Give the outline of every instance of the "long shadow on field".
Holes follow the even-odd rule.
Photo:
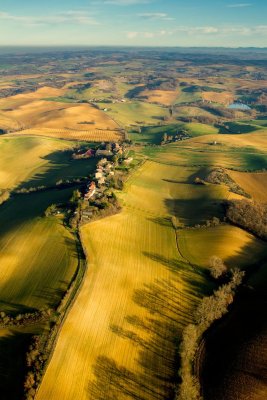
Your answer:
[[[179,358],[178,349],[182,330],[190,321],[190,310],[196,306],[197,298],[194,292],[199,289],[201,277],[194,272],[196,276],[195,286],[191,267],[186,271],[186,265],[182,265],[179,271],[179,263],[175,260],[168,260],[158,255],[146,253],[147,256],[167,267],[169,273],[165,279],[156,279],[150,284],[145,284],[133,293],[133,302],[140,307],[139,315],[128,315],[121,325],[111,325],[110,328],[120,341],[126,341],[119,346],[132,350],[135,358],[136,367],[134,371],[105,356],[99,356],[94,367],[95,379],[88,384],[88,400],[171,400],[175,398],[175,389],[178,382]],[[192,288],[188,290],[182,285],[191,273]],[[146,311],[144,316],[142,309]]]
[[[209,198],[205,193],[203,196],[195,199],[165,199],[165,205],[167,208],[169,213],[185,220],[186,224],[190,226],[197,224],[203,224],[205,221],[214,217],[222,218],[224,215],[224,213],[221,201],[217,201],[214,199]]]
[[[0,355],[1,353],[0,362],[0,396],[1,400],[18,400],[23,399],[23,383],[24,381],[26,364],[25,359],[25,355],[30,343],[31,334],[15,332],[10,331],[10,336],[0,337]]]
[[[43,215],[48,206],[52,204],[65,203],[69,200],[73,192],[73,188],[69,188],[67,189],[51,190],[44,192],[39,192],[28,194],[11,196],[12,198],[0,206],[0,218],[1,222],[0,229],[0,240],[10,231],[19,230],[21,226],[32,221],[36,218],[45,216]]]
[[[65,180],[70,179],[85,177],[94,171],[96,164],[96,158],[89,159],[85,159],[75,160],[71,158],[73,151],[71,150],[65,151],[57,151],[50,154],[41,159],[48,161],[48,170],[42,173],[38,173],[31,179],[26,182],[22,183],[20,187],[24,187],[28,188],[43,185],[48,186],[55,185],[57,181],[61,179]]]

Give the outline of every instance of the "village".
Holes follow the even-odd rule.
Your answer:
[[[102,143],[98,149],[88,149],[85,151],[79,151],[71,156],[75,159],[97,157],[101,157],[97,164],[94,174],[90,176],[85,190],[82,195],[82,200],[79,212],[76,211],[77,215],[81,223],[85,223],[94,217],[112,214],[118,211],[120,208],[115,195],[112,189],[123,189],[123,183],[129,167],[133,160],[133,157],[129,157],[124,144],[114,143]]]

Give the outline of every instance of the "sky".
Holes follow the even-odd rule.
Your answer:
[[[83,46],[115,45],[124,46],[209,46],[240,47],[267,47],[267,0],[144,0],[0,0],[0,45],[46,46],[56,45]]]

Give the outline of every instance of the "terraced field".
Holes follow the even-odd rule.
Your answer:
[[[84,284],[79,295],[64,324],[52,359],[37,396],[37,400],[55,399],[124,399],[139,397],[143,399],[167,399],[173,394],[176,372],[176,363],[177,341],[183,326],[189,322],[191,313],[207,286],[202,275],[191,268],[179,254],[176,244],[176,237],[170,218],[174,211],[167,203],[176,197],[175,188],[177,179],[185,179],[188,175],[188,171],[147,161],[129,180],[125,190],[120,196],[124,206],[123,213],[83,226],[81,231],[83,244],[88,255],[89,265]],[[139,199],[142,190],[144,200]]]

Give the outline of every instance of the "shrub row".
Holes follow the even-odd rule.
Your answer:
[[[181,384],[175,400],[201,400],[200,389],[200,384],[197,378],[193,373],[193,364],[198,346],[202,337],[204,332],[211,326],[213,322],[219,319],[228,312],[228,307],[233,301],[235,292],[237,288],[241,283],[244,276],[244,272],[237,269],[231,271],[232,273],[231,278],[229,282],[221,286],[218,290],[214,291],[213,295],[208,297],[204,297],[202,301],[196,310],[195,315],[195,323],[187,326],[184,330],[180,347],[181,366],[179,372],[181,379]]]

